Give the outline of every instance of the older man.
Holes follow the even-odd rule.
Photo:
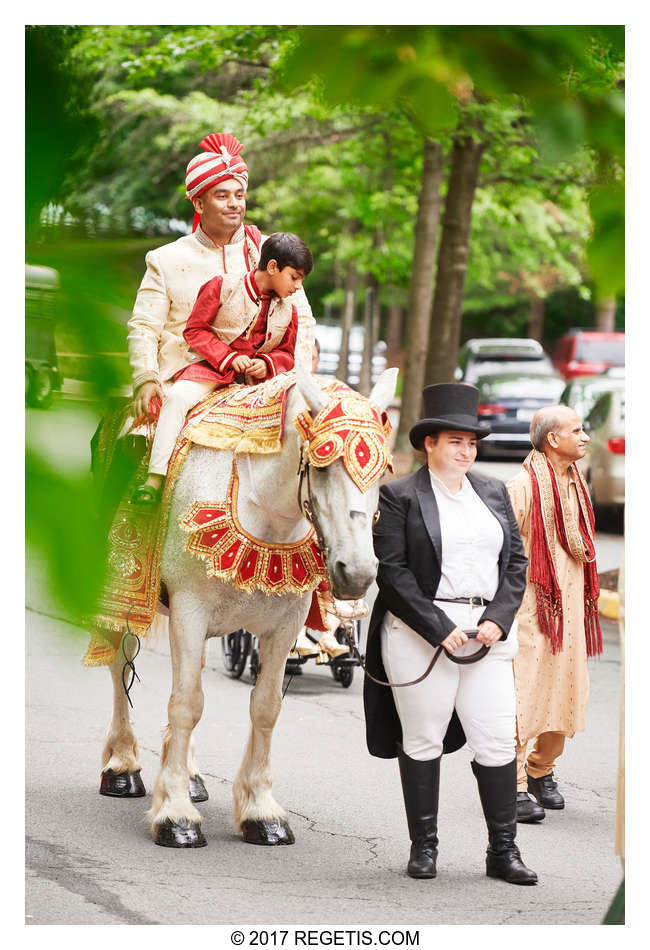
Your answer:
[[[186,192],[194,207],[194,228],[191,234],[149,252],[146,256],[147,269],[138,292],[129,325],[128,346],[133,379],[135,416],[147,413],[152,399],[161,398],[166,387],[187,363],[185,356],[188,346],[183,337],[183,331],[201,286],[216,275],[248,273],[257,266],[264,237],[255,226],[243,224],[248,184],[248,169],[241,155],[242,145],[231,135],[219,133],[207,136],[199,145],[203,150],[188,163],[186,177]],[[314,320],[304,290],[299,290],[291,297],[298,314],[298,330],[294,360],[310,369],[313,344]]]
[[[523,463],[523,469],[507,486],[529,562],[525,594],[517,616],[519,632],[519,650],[513,662],[517,705],[517,821],[535,822],[545,818],[545,809],[563,809],[565,803],[553,775],[555,764],[563,750],[566,737],[584,729],[589,690],[587,657],[602,653],[602,638],[598,614],[599,589],[594,547],[594,516],[588,490],[575,462],[585,456],[588,439],[577,413],[564,405],[541,408],[531,421],[530,436],[534,448]],[[535,744],[526,759],[527,745],[532,739]]]

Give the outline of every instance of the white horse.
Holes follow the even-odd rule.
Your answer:
[[[260,639],[260,669],[250,702],[251,730],[245,754],[233,786],[235,826],[245,841],[257,844],[290,844],[295,841],[284,811],[271,792],[270,749],[273,729],[281,708],[281,690],[287,656],[308,613],[312,593],[285,593],[271,598],[261,590],[246,593],[217,578],[207,576],[205,563],[186,552],[187,536],[178,521],[196,501],[226,498],[234,454],[193,445],[174,487],[160,573],[169,593],[171,654],[173,681],[159,771],[148,816],[156,844],[171,847],[200,847],[207,844],[201,830],[201,816],[194,803],[208,798],[193,756],[191,735],[203,712],[202,671],[208,639],[244,627]],[[307,407],[314,418],[328,403],[328,396],[313,377],[297,373],[297,384],[288,393],[281,453],[238,457],[239,495],[237,514],[241,527],[261,541],[289,544],[306,536],[309,527],[302,509],[308,486],[298,476],[301,459],[301,439],[292,421]],[[378,481],[363,493],[350,477],[341,457],[326,467],[309,469],[311,509],[321,529],[332,592],[340,600],[362,598],[377,573],[372,540],[372,525],[378,502]],[[113,714],[103,751],[102,793],[123,796],[143,795],[136,739],[132,729],[122,679],[123,658],[119,656],[111,666],[113,685]],[[397,369],[384,372],[369,399],[383,412],[394,395]]]

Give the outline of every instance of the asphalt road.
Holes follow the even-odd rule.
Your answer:
[[[420,929],[420,946],[434,945],[430,924],[600,924],[621,879],[620,861],[614,854],[615,788],[618,748],[618,711],[621,671],[617,625],[604,622],[605,654],[590,664],[592,691],[586,731],[569,742],[556,774],[567,801],[566,810],[549,814],[539,826],[519,826],[518,841],[525,861],[539,873],[539,886],[523,889],[484,877],[485,830],[467,748],[444,758],[441,783],[439,872],[436,881],[413,881],[405,875],[408,840],[396,762],[370,758],[365,748],[360,674],[346,691],[334,682],[329,670],[310,662],[290,683],[273,740],[274,794],[287,810],[297,839],[294,847],[262,848],[243,844],[231,825],[231,787],[248,737],[249,676],[232,681],[222,667],[220,642],[212,641],[204,677],[205,711],[195,734],[198,759],[211,799],[200,806],[208,848],[179,852],[154,846],[144,818],[157,770],[171,677],[168,650],[163,642],[146,647],[138,659],[133,714],[148,797],[125,802],[98,795],[101,744],[110,713],[111,681],[105,669],[86,669],[79,664],[88,638],[77,628],[57,618],[37,561],[28,564],[26,628],[27,659],[26,910],[28,924],[220,924],[268,927],[290,924],[344,928],[363,924]],[[87,463],[84,441],[95,424],[91,413],[67,409],[28,415],[28,436],[70,465]],[[615,536],[605,541],[613,561],[623,542]]]

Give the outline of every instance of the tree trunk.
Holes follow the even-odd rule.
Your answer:
[[[358,275],[354,265],[350,265],[346,275],[344,289],[345,294],[344,303],[341,319],[342,336],[336,377],[347,384],[348,376],[349,348],[349,340],[350,330],[354,322],[356,303],[356,292],[358,280]]]
[[[461,132],[455,136],[452,152],[448,188],[443,219],[439,252],[425,375],[427,384],[453,381],[457,360],[462,314],[462,303],[468,256],[472,206],[477,185],[480,163],[487,144],[474,141],[471,137]]]
[[[415,231],[412,275],[408,307],[404,325],[405,351],[399,428],[395,445],[396,452],[408,452],[412,451],[408,436],[410,430],[420,417],[421,396],[424,380],[424,371],[429,332],[431,304],[433,296],[433,272],[441,203],[440,191],[445,161],[441,144],[425,138],[424,145],[422,174]]]
[[[403,308],[399,305],[395,304],[391,304],[388,309],[388,321],[386,337],[387,352],[392,360],[399,360],[400,352],[402,345]],[[396,365],[392,362],[391,365]]]
[[[371,380],[371,365],[376,333],[376,325],[377,321],[375,311],[376,289],[370,279],[366,288],[364,308],[364,328],[362,358],[358,387],[359,392],[365,396],[369,395],[372,387]]]
[[[614,298],[607,298],[598,302],[597,307],[596,329],[603,331],[613,331],[615,328],[615,324],[616,302]]]
[[[528,330],[528,337],[541,343],[543,335],[544,325],[544,317],[545,299],[538,297],[533,297],[531,301],[531,306],[529,315]]]

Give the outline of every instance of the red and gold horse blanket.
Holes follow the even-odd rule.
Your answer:
[[[152,509],[130,505],[130,499],[134,486],[146,479],[149,451],[145,454],[115,513],[108,537],[107,575],[95,615],[87,621],[94,634],[82,662],[89,666],[110,664],[127,630],[144,637],[151,626],[161,594],[160,565],[173,489],[192,443],[240,453],[278,453],[281,449],[287,393],[295,381],[295,373],[286,373],[255,386],[234,385],[211,394],[190,412],[172,455],[161,503]],[[188,549],[208,562],[208,574],[226,579],[242,590],[262,589],[269,593],[281,593],[287,590],[304,591],[314,589],[326,576],[312,529],[302,540],[292,545],[267,545],[246,535],[235,516],[238,484],[236,464],[233,460],[233,471],[227,498],[221,503],[198,503],[183,518],[183,527],[189,532]]]

